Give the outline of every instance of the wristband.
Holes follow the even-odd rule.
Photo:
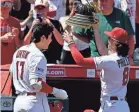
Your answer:
[[[70,41],[69,43],[68,41],[68,46],[72,45],[70,44],[75,44],[75,42],[74,41]]]

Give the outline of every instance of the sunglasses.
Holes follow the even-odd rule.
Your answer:
[[[9,2],[5,1],[7,2],[2,2],[1,1],[0,6],[5,7],[12,7],[13,5],[13,3],[11,2]]]
[[[41,10],[46,8],[47,7],[41,6],[36,6],[35,9]]]

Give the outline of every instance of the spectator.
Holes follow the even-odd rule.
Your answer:
[[[98,5],[102,13],[98,13],[98,16],[100,20],[98,21],[100,21],[99,28],[100,35],[104,42],[107,47],[108,43],[108,36],[104,34],[105,29],[106,30],[109,31],[116,27],[120,27],[124,29],[128,32],[129,38],[130,36],[129,45],[130,49],[128,55],[131,58],[132,58],[134,49],[134,39],[133,37],[134,33],[129,17],[127,13],[117,8],[113,7],[114,3],[114,0],[99,0],[98,3]],[[98,47],[102,45],[97,46],[96,47],[96,43],[94,37],[93,30],[91,29],[85,29],[80,30],[80,29],[76,27],[75,29],[74,27],[74,32],[77,32],[76,36],[77,38],[79,34],[79,37],[81,40],[80,35],[86,34],[88,32],[92,33],[92,34],[89,40],[87,38],[83,38],[87,43],[87,40],[90,44],[91,52],[91,56],[95,57],[97,56],[104,55],[104,49],[100,49],[100,47]],[[131,59],[131,63],[133,64],[132,59]]]
[[[47,16],[50,16],[48,17],[54,18],[56,15],[57,9],[56,5],[52,2],[54,1],[48,0],[47,1],[49,4],[49,11],[47,11]],[[38,1],[36,0],[26,0],[27,2],[31,4],[30,10],[33,10],[33,15],[35,12],[34,11],[34,7],[35,1]],[[60,0],[58,0],[58,1],[59,1]],[[43,2],[43,1],[42,0],[42,2]]]
[[[1,7],[1,11],[0,16],[1,20],[0,24],[1,30],[1,34],[0,38],[1,44],[1,65],[8,64],[10,64],[12,62],[12,58],[13,54],[16,50],[18,48],[22,46],[24,44],[29,44],[27,43],[26,43],[28,38],[27,37],[24,41],[20,40],[22,39],[22,34],[20,26],[20,24],[19,20],[9,15],[10,11],[12,10],[13,4],[13,0],[2,0],[0,1]]]
[[[49,3],[48,0],[44,0],[42,3],[41,0],[37,0],[35,3],[34,10],[35,14],[33,19],[35,20],[33,21],[38,21],[41,22],[39,21],[45,22],[53,26],[54,30],[53,29],[52,42],[49,47],[49,50],[45,51],[43,51],[44,54],[47,58],[47,62],[50,63],[55,63],[57,62],[55,61],[60,59],[61,51],[63,43],[62,35],[59,33],[64,31],[63,30],[63,29],[60,23],[59,22],[59,21],[52,19],[49,17],[47,15],[49,7]],[[30,29],[26,36],[24,37],[27,38],[31,38],[31,34],[33,26],[32,24],[31,28],[29,25],[29,29]],[[26,22],[24,21],[25,24],[24,25],[28,23],[31,18],[30,16],[30,19],[28,17]],[[32,22],[32,21],[30,22],[31,24]],[[56,49],[58,50],[55,50]]]
[[[114,6],[126,12],[127,12],[128,15],[130,19],[132,26],[134,30],[135,33],[135,24],[136,10],[136,0],[129,1],[127,0],[114,0]],[[134,35],[134,40],[136,40],[136,35]]]
[[[13,54],[16,50],[16,47],[20,47],[21,45],[21,40],[20,40],[22,36],[21,33],[20,27],[20,23],[19,20],[9,15],[10,11],[12,10],[13,4],[13,0],[2,0],[0,1],[1,7],[1,13],[0,15],[1,21],[0,25],[1,29],[1,38],[0,36],[1,44],[1,65],[8,64],[10,64],[12,62],[12,58]]]
[[[69,32],[70,33],[72,33],[71,27],[69,26],[65,23],[68,18],[69,18],[71,13],[74,13],[74,8],[77,6],[74,6],[75,0],[67,0],[66,3],[66,15],[65,17],[61,17],[60,20],[61,23],[64,29],[65,30]],[[61,63],[64,64],[75,64],[75,62],[71,54],[70,50],[66,41],[64,41],[64,42],[61,58]],[[90,56],[90,51],[89,44],[84,42],[81,40],[80,40],[75,36],[73,37],[78,49],[83,55],[83,56],[88,57]]]

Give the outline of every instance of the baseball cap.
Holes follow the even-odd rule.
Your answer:
[[[109,35],[109,39],[110,38],[124,44],[128,44],[129,38],[128,33],[122,28],[116,27],[111,31],[104,31],[104,35],[105,33],[108,37]]]
[[[35,3],[34,8],[38,7],[39,6],[48,7],[49,6],[48,16],[51,17],[55,17],[56,15],[57,8],[52,1],[48,0],[36,0]]]
[[[35,3],[34,8],[36,8],[38,6],[42,6],[46,7],[50,4],[48,4],[48,0],[35,0]]]

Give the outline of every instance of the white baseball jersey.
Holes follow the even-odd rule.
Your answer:
[[[96,57],[94,58],[96,66],[97,69],[101,69],[100,77],[101,83],[101,95],[102,99],[104,97],[115,96],[124,98],[126,96],[127,90],[127,84],[129,80],[129,72],[130,68],[129,63],[129,58],[125,57],[118,56],[117,53],[112,54],[107,56]]]
[[[45,57],[42,53],[36,46],[34,43],[29,44],[31,45],[27,45],[20,48],[14,53],[13,60],[10,68],[13,75],[13,81],[16,91],[17,94],[27,92],[36,92],[32,87],[30,83],[30,80],[33,78],[42,78],[43,81],[46,82],[46,76],[47,68],[46,66],[47,62]]]

